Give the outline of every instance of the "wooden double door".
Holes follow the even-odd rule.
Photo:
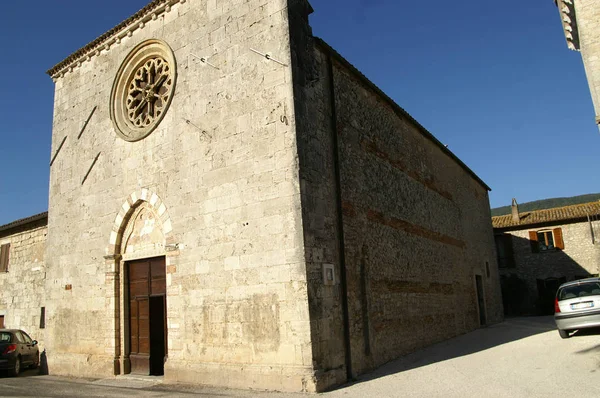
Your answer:
[[[147,375],[164,375],[164,363],[167,353],[166,294],[166,270],[164,257],[158,257],[149,259],[131,261],[127,263],[128,277],[129,327],[129,355],[131,367],[131,373]]]

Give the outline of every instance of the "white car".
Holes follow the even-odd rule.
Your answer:
[[[600,327],[600,278],[589,278],[568,282],[563,284],[558,288],[555,301],[555,311],[554,318],[560,335],[562,339],[570,337],[569,332],[579,329],[595,327]]]

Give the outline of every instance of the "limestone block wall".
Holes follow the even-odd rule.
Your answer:
[[[574,0],[580,43],[581,53],[586,72],[588,83],[595,108],[596,118],[596,123],[600,122],[600,4],[595,0]]]
[[[55,374],[112,376],[114,361],[122,363],[123,308],[119,308],[119,271],[124,265],[116,252],[120,225],[126,225],[129,210],[148,200],[161,218],[166,244],[178,249],[167,253],[167,295],[168,359],[165,365],[166,380],[240,387],[314,391],[312,355],[302,225],[290,57],[287,2],[283,0],[218,1],[190,0],[173,3],[171,9],[142,24],[133,23],[132,32],[56,80],[52,154],[56,153],[64,137],[68,137],[51,168],[50,182],[47,296],[49,368]],[[178,68],[177,86],[171,105],[158,129],[139,142],[125,142],[114,133],[108,108],[111,85],[121,61],[134,46],[149,38],[163,39],[174,51]],[[267,59],[250,49],[270,54],[285,65]],[[82,126],[95,106],[94,114],[78,139]],[[196,59],[203,56],[217,69]],[[97,155],[97,162],[82,181]]]
[[[515,268],[500,268],[501,274],[506,275],[514,274],[524,281],[527,287],[521,308],[525,313],[535,313],[539,310],[537,301],[538,295],[537,279],[556,278],[564,277],[567,281],[598,274],[600,261],[600,246],[598,242],[592,244],[592,237],[589,223],[584,221],[574,223],[541,227],[533,226],[527,229],[503,232],[510,235],[513,248],[515,264]],[[529,239],[529,231],[547,230],[561,227],[564,245],[564,250],[533,252]]]
[[[0,315],[4,315],[4,323],[6,328],[15,328],[25,330],[32,339],[36,339],[40,344],[40,352],[45,348],[45,337],[46,329],[40,327],[41,307],[45,306],[44,284],[46,275],[45,254],[45,247],[47,236],[47,221],[46,218],[11,229],[0,232],[0,244],[10,244],[10,253],[8,271],[0,273]]]

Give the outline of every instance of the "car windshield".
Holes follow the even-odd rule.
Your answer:
[[[6,332],[0,332],[0,343],[10,343],[12,338],[10,333]]]
[[[600,295],[600,282],[589,282],[575,285],[566,286],[559,290],[557,297],[559,301],[564,300],[595,295]]]

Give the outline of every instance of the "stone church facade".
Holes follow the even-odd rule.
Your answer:
[[[105,377],[129,373],[163,375],[166,381],[293,391],[323,391],[415,349],[503,320],[487,186],[438,140],[323,41],[312,36],[308,20],[312,9],[306,0],[154,0],[136,14],[49,70],[56,86],[55,92],[47,237],[40,303],[45,309],[44,345],[51,374]]]
[[[600,9],[600,3],[596,0],[553,0],[558,8],[568,48],[572,50],[580,52],[584,66],[591,95],[595,111],[595,121],[600,129]]]

